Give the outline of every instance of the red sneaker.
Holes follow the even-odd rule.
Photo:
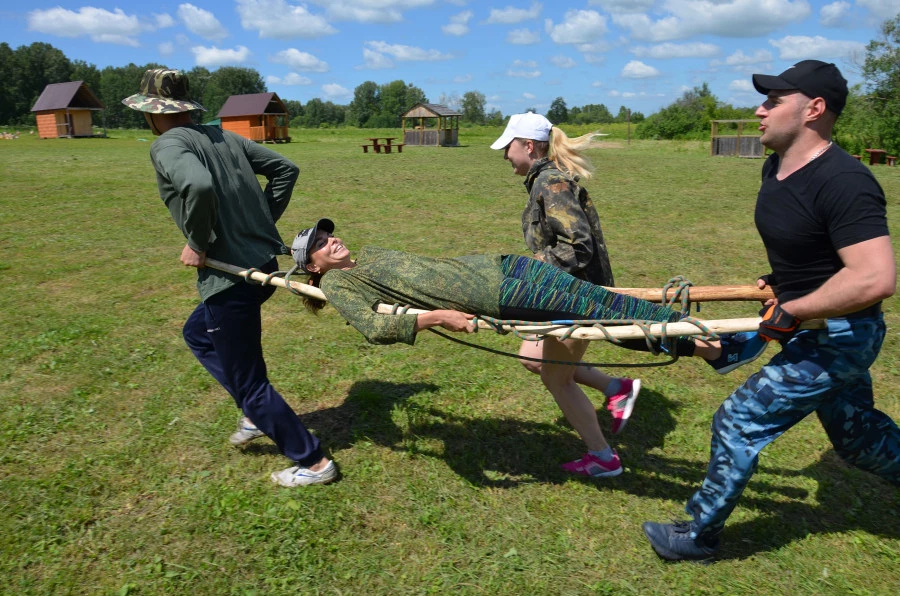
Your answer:
[[[640,391],[641,385],[640,379],[621,379],[621,392],[608,398],[606,407],[612,415],[613,419],[611,430],[613,434],[619,434],[624,428],[633,411],[634,405]]]
[[[570,473],[588,476],[596,478],[603,477],[610,477],[620,475],[623,471],[622,465],[617,453],[613,450],[613,458],[609,461],[605,462],[588,452],[580,459],[570,462],[561,465],[562,469]]]

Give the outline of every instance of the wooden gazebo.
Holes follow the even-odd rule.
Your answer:
[[[711,120],[711,145],[710,152],[711,156],[732,156],[756,158],[764,157],[764,150],[758,134],[744,135],[744,124],[753,124],[758,125],[759,119],[732,119],[730,120]]]
[[[39,138],[105,137],[107,133],[93,135],[91,111],[104,110],[104,106],[82,80],[69,82],[48,84],[30,111],[35,112]]]
[[[289,115],[286,107],[275,92],[254,94],[234,95],[229,97],[217,115],[221,122],[221,129],[233,132],[251,140],[262,143],[266,142],[277,143],[290,141],[288,123]]]
[[[459,117],[463,115],[441,104],[418,103],[402,115],[403,141],[405,145],[443,146],[458,146]],[[407,120],[412,120],[412,127],[407,126]]]

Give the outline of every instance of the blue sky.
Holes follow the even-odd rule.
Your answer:
[[[499,109],[506,115],[532,108],[545,113],[554,98],[562,96],[569,107],[602,102],[614,113],[623,105],[647,115],[677,99],[685,90],[707,82],[718,99],[740,106],[755,106],[760,98],[749,83],[752,72],[777,73],[799,60],[813,58],[836,62],[851,83],[858,82],[865,44],[878,36],[881,22],[900,13],[900,0],[845,0],[816,2],[803,0],[501,0],[194,0],[185,2],[33,0],[3,3],[0,13],[4,41],[14,48],[37,41],[49,43],[69,56],[102,67],[156,62],[187,70],[199,64],[212,70],[225,65],[253,67],[282,99],[305,101],[316,97],[342,104],[350,102],[355,87],[368,79],[380,84],[399,79],[422,88],[431,102],[453,104],[468,90],[484,93],[489,109]]]

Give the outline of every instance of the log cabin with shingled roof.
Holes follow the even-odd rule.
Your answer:
[[[235,133],[256,142],[263,143],[277,143],[290,142],[288,123],[289,114],[285,105],[275,92],[253,94],[233,95],[228,98],[216,116],[221,122],[221,128]]]
[[[105,130],[102,134],[93,134],[92,111],[104,110],[104,106],[92,91],[81,81],[70,81],[72,82],[53,83],[46,86],[31,110],[35,113],[38,136],[43,139],[48,138],[68,138],[107,137]]]

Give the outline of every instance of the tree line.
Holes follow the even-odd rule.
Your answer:
[[[94,113],[95,124],[113,128],[147,128],[143,115],[120,104],[122,99],[137,92],[144,70],[163,66],[153,63],[102,68],[79,60],[69,60],[61,51],[46,43],[39,42],[13,49],[3,41],[0,49],[0,125],[34,125],[34,115],[30,110],[48,83],[82,80],[106,107],[101,114]],[[900,150],[900,19],[900,15],[882,24],[878,38],[867,45],[861,71],[863,82],[850,90],[847,105],[835,129],[835,141],[850,152],[857,153],[868,147],[878,147],[895,154]],[[646,117],[621,105],[615,116],[603,103],[568,107],[563,97],[555,98],[545,116],[555,124],[604,124],[627,121],[636,124],[635,137],[649,139],[708,139],[710,119],[754,119],[755,107],[735,107],[721,101],[711,92],[706,82],[683,93],[674,103]],[[383,84],[367,81],[355,87],[352,100],[346,106],[316,98],[305,102],[284,98],[290,127],[305,128],[352,126],[362,128],[395,128],[401,126],[401,114],[417,103],[430,103],[424,91],[413,84],[396,80]],[[214,71],[199,66],[187,71],[193,98],[207,108],[206,114],[195,114],[199,121],[212,120],[230,95],[267,92],[263,77],[253,68],[222,67]],[[469,91],[461,95],[441,95],[437,102],[459,112],[462,125],[502,125],[506,120],[499,110],[488,110],[485,95],[477,91]]]

